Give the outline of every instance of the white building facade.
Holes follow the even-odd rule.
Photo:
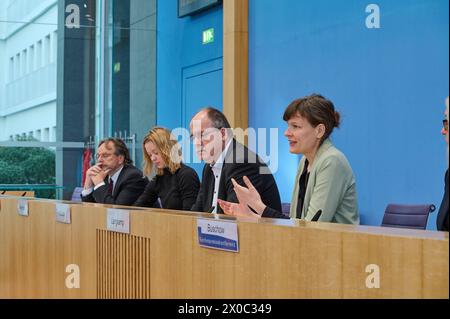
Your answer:
[[[31,137],[43,142],[49,142],[56,141],[56,94],[57,36],[57,0],[1,0],[0,6],[0,141],[15,141]]]

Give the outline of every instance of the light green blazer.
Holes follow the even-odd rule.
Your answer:
[[[302,211],[302,218],[306,220],[311,220],[318,211],[322,209],[322,214],[318,221],[347,224],[359,224],[360,221],[357,202],[356,184],[352,170],[344,154],[334,147],[329,139],[326,139],[319,148],[316,155],[311,168]],[[291,203],[290,218],[296,218],[296,214],[299,190],[299,180],[304,168],[306,158],[303,156],[300,162],[297,174]]]

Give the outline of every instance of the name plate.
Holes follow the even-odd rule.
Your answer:
[[[128,210],[116,209],[108,209],[107,212],[107,230],[117,232],[129,234],[130,233],[129,226],[129,212]]]
[[[28,205],[28,201],[24,199],[20,199],[19,201],[18,199],[17,210],[18,214],[21,216],[27,217],[29,216]]]
[[[71,222],[71,212],[70,205],[68,204],[57,203],[55,206],[56,220],[57,222],[61,223],[70,224]]]
[[[197,219],[198,235],[199,246],[233,252],[238,252],[239,250],[237,227],[237,224],[232,222],[215,221],[207,219]]]

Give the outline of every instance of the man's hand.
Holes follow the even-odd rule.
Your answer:
[[[85,190],[92,188],[94,185],[92,179],[95,176],[101,171],[102,171],[101,166],[98,164],[96,164],[88,169],[86,173],[86,175],[84,187]]]
[[[104,181],[109,172],[109,170],[105,170],[105,171],[100,169],[100,171],[98,171],[98,173],[91,177],[92,183],[96,186]]]

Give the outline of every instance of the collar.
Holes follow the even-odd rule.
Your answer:
[[[112,180],[115,186],[116,184],[116,183],[120,174],[124,167],[124,165],[122,165],[116,173],[115,173],[111,176],[110,176],[109,180]]]
[[[217,160],[214,164],[210,164],[211,168],[215,168],[220,169],[223,167],[224,160],[230,146],[232,144],[233,138],[230,138],[230,139],[227,143],[224,149]]]
[[[312,171],[315,165],[318,161],[318,160],[322,155],[325,152],[331,147],[333,146],[330,139],[328,138],[325,140],[324,140],[322,144],[319,148],[316,154],[311,168],[310,171]],[[305,159],[306,162],[306,157],[304,157]]]

